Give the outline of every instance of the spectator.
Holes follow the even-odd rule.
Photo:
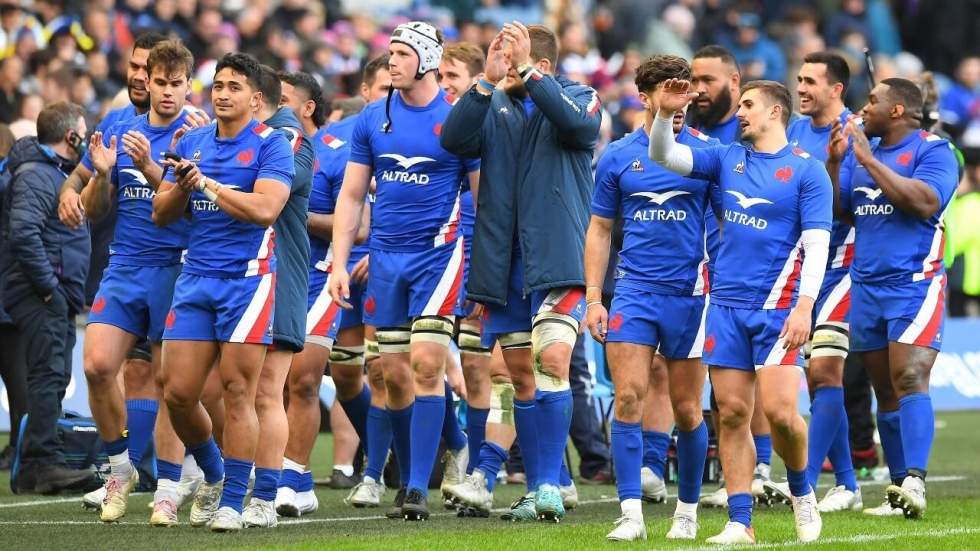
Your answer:
[[[44,106],[44,100],[40,95],[34,94],[22,96],[16,111],[16,120],[10,125],[9,129],[13,133],[15,140],[28,136],[37,136],[36,122],[38,117]]]
[[[950,315],[955,317],[972,316],[980,316],[980,164],[973,164],[968,166],[957,193],[956,200],[951,203],[947,216],[949,238],[952,242],[952,266],[949,270],[949,305]]]
[[[957,135],[973,120],[980,121],[980,56],[970,56],[962,59],[958,65],[955,76],[957,81],[943,94],[940,104],[941,117],[944,121],[958,130]]]
[[[776,43],[767,37],[761,28],[761,20],[759,16],[753,13],[740,13],[736,20],[736,31],[729,47],[741,69],[742,81],[761,79],[783,82],[786,72],[786,63],[784,55]]]
[[[866,22],[865,13],[866,8],[864,0],[842,0],[840,8],[829,20],[825,34],[828,45],[832,47],[840,47],[845,34],[852,32],[857,32],[867,41],[870,36],[870,31]]]
[[[90,246],[87,227],[71,231],[59,221],[57,213],[58,195],[61,186],[80,158],[86,127],[82,107],[62,102],[47,106],[38,116],[38,138],[28,137],[16,142],[8,159],[12,178],[8,195],[10,201],[0,226],[7,237],[0,264],[3,268],[3,304],[15,326],[26,357],[28,389],[28,418],[21,450],[22,465],[14,485],[15,492],[53,493],[73,489],[86,489],[94,478],[90,472],[72,470],[66,465],[55,425],[62,414],[61,404],[71,376],[72,352],[75,341],[75,316],[84,307],[84,288]]]
[[[15,110],[20,100],[23,95],[18,88],[24,76],[24,65],[20,58],[14,56],[10,56],[0,61],[0,122],[5,123],[9,123],[14,120]]]

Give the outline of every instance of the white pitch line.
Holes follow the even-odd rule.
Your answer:
[[[0,504],[0,509],[38,506],[45,505],[76,502],[80,504],[81,497],[60,498],[28,501]],[[281,524],[301,524],[319,522],[330,522],[385,519],[385,516],[373,516],[369,517],[351,517],[293,520],[282,521]],[[951,482],[965,480],[966,476],[936,476],[928,478],[928,482],[933,483]],[[616,498],[611,497],[599,499],[581,501],[580,505],[608,503],[617,502]],[[883,481],[864,481],[858,484],[863,487],[872,486],[881,486],[891,484],[889,480]],[[42,523],[47,522],[57,524],[88,524],[83,521],[33,521],[33,523]],[[0,521],[0,525],[15,524],[29,524],[29,521]],[[456,513],[437,513],[431,516],[450,516]],[[492,512],[505,512],[508,508],[497,508]],[[668,494],[667,498],[675,498],[676,494]],[[820,484],[819,487],[829,487],[829,484]]]
[[[877,542],[901,539],[933,537],[946,537],[967,534],[980,534],[980,528],[951,528],[949,529],[940,529],[906,532],[891,534],[862,534],[846,537],[833,537],[821,539],[805,544],[808,548],[816,546],[844,544],[849,543],[860,543]],[[733,545],[725,549],[778,549],[793,546],[805,545],[798,541],[763,543],[748,545]],[[685,551],[718,551],[718,546],[689,547]]]

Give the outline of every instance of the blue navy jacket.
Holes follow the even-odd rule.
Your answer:
[[[457,102],[441,129],[441,144],[447,150],[461,156],[481,158],[481,169],[470,273],[466,288],[468,298],[477,302],[505,305],[511,262],[519,256],[524,268],[524,293],[561,287],[584,285],[583,252],[593,186],[592,160],[598,137],[601,115],[598,95],[590,87],[532,70],[526,80],[526,89],[534,107],[526,111],[523,99],[496,89],[491,96],[482,95],[474,87]]]
[[[61,186],[74,168],[73,163],[57,155],[49,148],[40,144],[35,137],[25,137],[15,143],[8,157],[8,168],[12,176],[6,196],[4,212],[1,220],[3,249],[0,255],[0,281],[5,281],[1,290],[7,305],[16,304],[32,293],[41,299],[55,292],[63,293],[71,310],[76,313],[82,310],[85,303],[84,288],[89,266],[91,246],[87,224],[73,231],[60,222],[58,215],[58,199]]]

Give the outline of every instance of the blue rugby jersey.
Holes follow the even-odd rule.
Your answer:
[[[924,280],[944,272],[943,254],[945,246],[943,215],[950,202],[958,184],[958,163],[947,141],[927,131],[915,131],[896,145],[885,147],[878,142],[872,143],[872,152],[875,158],[902,176],[923,181],[936,193],[941,206],[938,212],[925,221],[894,207],[863,166],[859,165],[851,152],[842,164],[840,175],[844,205],[854,216],[856,237],[854,260],[850,271],[853,281],[863,283],[906,283]],[[849,193],[844,195],[844,183],[848,183]]]
[[[832,124],[821,127],[814,127],[810,116],[803,116],[791,122],[787,130],[787,138],[791,145],[802,149],[821,162],[826,162],[829,152],[830,135]],[[832,225],[828,258],[826,270],[848,270],[853,260],[855,233],[853,227],[846,223],[835,219]],[[845,108],[840,117],[842,125],[846,124],[852,113],[849,109]]]
[[[479,159],[466,159],[452,154],[442,148],[439,141],[442,125],[449,113],[455,100],[441,90],[428,105],[420,107],[406,105],[395,91],[390,108],[392,124],[391,132],[383,132],[386,121],[385,102],[375,102],[366,106],[359,116],[352,138],[350,161],[372,167],[376,182],[376,197],[372,213],[371,246],[382,250],[399,251],[420,251],[454,242],[460,234],[460,213],[459,196],[462,183],[469,173],[479,168]]]
[[[591,213],[606,218],[613,218],[621,210],[624,222],[624,240],[616,273],[617,284],[636,289],[674,295],[704,295],[708,290],[707,258],[705,228],[705,213],[708,203],[709,184],[707,180],[679,176],[656,164],[648,158],[649,138],[643,127],[610,144],[598,162]],[[686,126],[676,138],[678,142],[696,148],[718,145],[718,141]]]
[[[692,177],[712,180],[711,199],[715,212],[722,214],[724,236],[721,243],[711,283],[711,303],[738,308],[765,309],[791,308],[795,303],[802,260],[799,241],[802,231],[810,229],[831,230],[832,214],[832,189],[828,174],[822,164],[805,152],[790,145],[775,153],[759,153],[741,144],[692,149],[693,165]]]
[[[162,127],[151,125],[146,114],[119,122],[103,133],[103,142],[108,147],[112,137],[116,136],[117,161],[111,173],[111,183],[116,186],[116,198],[118,205],[113,239],[109,248],[109,264],[140,266],[163,266],[178,263],[183,252],[187,247],[191,223],[183,218],[163,228],[156,226],[152,220],[152,203],[155,193],[145,177],[135,166],[131,157],[125,151],[122,138],[129,130],[141,132],[149,141],[151,150],[150,158],[160,164],[164,152],[168,151],[173,135],[184,123],[185,116],[181,115],[170,125]]]
[[[273,179],[290,188],[294,174],[294,161],[292,148],[283,133],[252,119],[234,138],[218,138],[216,124],[191,130],[177,144],[176,151],[181,157],[194,161],[204,175],[224,185],[243,192],[252,192],[256,181],[260,179]],[[267,228],[254,224],[236,220],[224,212],[201,192],[194,191],[190,199],[192,217],[188,251],[183,271],[191,274],[212,277],[234,278],[265,274],[275,271],[275,257],[274,252],[275,232],[271,226]],[[175,176],[171,170],[166,178],[173,184]]]

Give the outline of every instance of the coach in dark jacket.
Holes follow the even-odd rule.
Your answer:
[[[457,155],[482,158],[470,276],[467,285],[467,297],[475,301],[505,305],[513,247],[519,244],[524,270],[524,292],[584,285],[583,251],[585,234],[589,221],[593,181],[591,165],[601,119],[598,97],[592,88],[549,74],[558,49],[532,37],[530,58],[536,64],[527,66],[515,85],[504,89],[483,81],[461,97],[449,115],[441,131],[441,145]]]
[[[72,352],[75,342],[75,316],[84,306],[84,287],[89,263],[90,243],[87,226],[72,230],[60,223],[57,212],[59,189],[79,159],[86,128],[82,107],[62,101],[46,107],[37,119],[38,136],[21,139],[12,148],[9,159],[12,178],[8,194],[9,206],[2,222],[5,246],[2,259],[5,307],[13,321],[26,352],[28,376],[28,422],[23,436],[22,465],[16,479],[15,491],[47,493],[75,487],[92,480],[88,471],[75,471],[66,467],[55,425],[61,414],[61,403],[71,376]]]

